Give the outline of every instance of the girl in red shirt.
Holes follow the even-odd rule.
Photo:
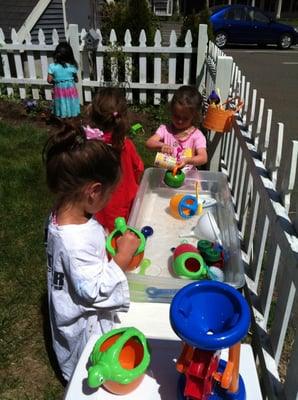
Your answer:
[[[126,221],[128,220],[132,205],[138,189],[138,184],[144,170],[144,165],[133,143],[127,136],[128,129],[127,114],[127,103],[124,93],[121,89],[110,87],[106,87],[98,90],[93,99],[90,109],[90,114],[91,124],[98,129],[87,127],[87,129],[93,130],[97,135],[101,135],[104,141],[119,150],[120,154],[122,171],[122,177],[120,182],[113,193],[109,202],[103,209],[96,214],[97,220],[110,232],[115,228],[114,223],[116,217],[124,217]]]

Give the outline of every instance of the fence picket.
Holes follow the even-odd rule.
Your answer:
[[[39,29],[38,34],[38,41],[40,45],[45,45],[45,37],[44,33],[42,29]],[[55,31],[58,32],[55,30],[53,30],[53,36],[54,34]]]
[[[269,170],[273,184],[274,187],[277,188],[277,182],[279,173],[279,169],[282,155],[283,146],[284,128],[284,124],[279,122],[277,125],[278,125],[277,139],[276,147],[275,145],[272,156],[268,159],[267,165],[267,169]]]
[[[260,153],[261,153],[263,163],[265,164],[267,159],[267,152],[269,147],[271,131],[272,127],[272,109],[268,109],[267,112],[267,116],[265,132],[261,149]]]
[[[291,202],[291,194],[295,187],[295,181],[297,172],[298,156],[298,141],[292,141],[293,146],[292,147],[292,153],[287,166],[286,171],[289,171],[289,173],[283,175],[281,179],[281,184],[280,191],[284,206],[287,211],[289,211]]]
[[[162,65],[161,55],[155,53],[154,58],[154,76],[153,78],[154,82],[157,86],[161,83]],[[153,105],[157,105],[161,103],[161,92],[157,90],[155,92],[154,90],[154,94]],[[155,34],[154,43],[155,41],[155,47],[161,47],[161,35],[160,30],[157,30]]]
[[[132,54],[128,52],[126,53],[125,66],[125,72],[126,92],[126,96],[128,103],[132,103],[133,101],[133,92],[131,88],[131,85],[133,77],[133,63]],[[130,31],[127,29],[125,33],[124,42],[125,42],[125,46],[128,50],[130,46],[131,48],[132,46],[132,39]]]

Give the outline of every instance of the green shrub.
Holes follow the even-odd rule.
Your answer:
[[[208,7],[204,7],[200,13],[191,12],[192,14],[185,18],[182,25],[180,35],[177,41],[178,46],[184,47],[185,41],[185,37],[188,30],[190,30],[192,34],[192,43],[193,47],[196,47],[198,43],[198,39],[199,25],[202,24],[207,24],[208,28],[208,36],[209,40],[213,40],[212,25],[210,21],[210,15]]]
[[[115,30],[119,44],[122,45],[124,44],[124,39],[125,31],[127,28],[127,6],[123,3],[118,2],[116,3],[112,3],[103,5],[100,9],[101,21],[100,28],[103,39],[103,43],[107,45],[109,42],[111,27]]]
[[[124,44],[124,38],[126,29],[129,29],[131,36],[133,46],[138,46],[140,34],[142,29],[146,32],[146,46],[154,46],[154,37],[157,27],[153,24],[154,17],[150,9],[146,0],[129,0],[128,5],[127,6],[122,3],[113,3],[102,6],[101,11],[101,16],[102,20],[101,27],[101,31],[104,43],[109,45],[109,39],[111,27],[115,30],[117,38],[117,43],[107,51],[107,57],[105,57],[105,76],[110,77],[112,82],[111,72],[113,66],[111,63],[111,57],[116,56],[118,64],[119,80],[123,79],[127,67],[125,57],[121,55],[121,48]],[[147,81],[150,82],[153,78],[153,56],[149,54],[147,58],[148,67],[147,72]],[[133,77],[133,81],[139,81],[139,72],[137,68],[132,68],[131,72]],[[134,66],[138,65],[138,61],[139,59],[137,54],[132,54],[132,65]]]
[[[144,29],[146,34],[146,44],[149,46],[153,45],[154,41],[154,35],[157,27],[153,24],[154,16],[149,8],[146,0],[129,0],[128,5],[121,3],[113,3],[102,6],[101,11],[101,16],[102,22],[100,27],[104,42],[108,44],[111,27],[115,30],[119,45],[124,45],[124,37],[126,29],[129,29],[132,37],[132,46],[139,46],[139,36],[142,29]]]
[[[127,25],[131,33],[132,37],[132,45],[139,45],[139,36],[142,29],[144,29],[146,34],[147,42],[148,47],[154,45],[154,36],[156,29],[152,21],[154,20],[154,16],[148,6],[147,0],[129,0],[127,14]]]

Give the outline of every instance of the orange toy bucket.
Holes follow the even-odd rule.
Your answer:
[[[128,369],[132,369],[141,363],[143,358],[144,350],[141,344],[132,339],[129,339],[123,348],[119,355],[119,362],[123,368]],[[108,380],[104,383],[104,387],[110,392],[114,394],[121,395],[128,394],[139,386],[145,376],[142,374],[128,384],[123,384],[112,380]],[[115,335],[110,338],[103,343],[100,349],[101,353],[105,351],[113,344],[118,340],[121,335]]]
[[[224,108],[212,105],[209,105],[207,111],[205,118],[203,122],[203,126],[208,129],[211,130],[222,133],[229,132],[232,126],[234,119],[235,114],[243,107],[243,102],[237,97],[227,101],[227,102],[223,103],[223,106],[235,101],[238,100],[236,108],[232,110],[230,109],[224,109]]]
[[[141,251],[141,252],[134,255],[127,269],[127,271],[131,271],[138,267],[141,263],[142,260],[144,256],[144,251]],[[111,240],[112,247],[116,250],[117,250],[117,239],[119,236],[120,235],[113,237]]]

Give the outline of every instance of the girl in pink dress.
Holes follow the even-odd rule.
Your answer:
[[[70,45],[66,41],[58,44],[53,55],[54,63],[49,64],[47,82],[54,85],[54,116],[61,118],[69,118],[78,116],[80,113],[80,107],[78,93],[76,86],[76,82],[78,82],[78,66],[73,54],[73,51]]]
[[[204,135],[199,129],[195,127],[195,123],[200,123],[201,117],[202,98],[196,87],[192,86],[184,85],[177,90],[173,97],[170,105],[172,117],[170,123],[161,125],[157,130],[154,135],[149,138],[146,143],[147,149],[164,153],[172,156],[176,158],[178,167],[185,170],[193,169],[207,163],[208,159],[206,147],[206,139]]]

